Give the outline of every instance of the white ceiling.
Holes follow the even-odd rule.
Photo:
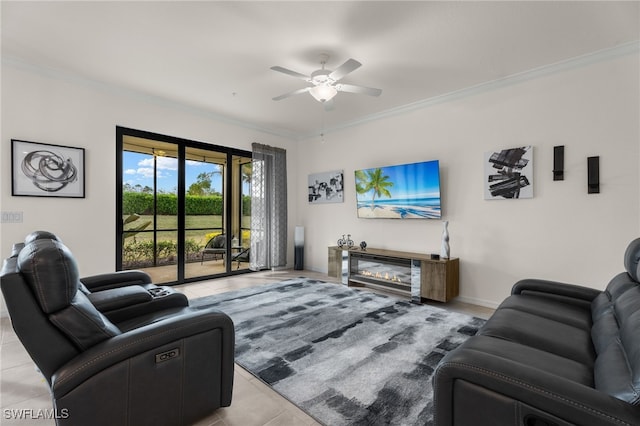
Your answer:
[[[638,1],[530,1],[469,2],[431,1],[328,1],[314,2],[230,1],[46,2],[2,1],[2,56],[4,63],[26,65],[72,78],[93,81],[193,108],[240,124],[297,139],[371,119],[438,96],[607,49],[617,48],[639,40],[640,10]],[[306,86],[304,81],[269,69],[275,64],[307,75],[320,67],[319,58],[323,52],[331,55],[326,68],[334,69],[351,57],[364,64],[341,82],[383,89],[379,98],[340,92],[335,98],[335,110],[327,112],[308,93],[276,102],[273,97]]]

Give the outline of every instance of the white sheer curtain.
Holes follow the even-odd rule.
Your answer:
[[[286,265],[287,251],[287,188],[286,165],[286,150],[256,143],[252,143],[252,151],[251,214],[251,234],[250,269],[254,270],[269,269]]]

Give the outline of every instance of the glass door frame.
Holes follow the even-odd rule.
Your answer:
[[[178,205],[177,228],[177,281],[163,282],[161,284],[172,285],[193,282],[214,278],[252,272],[248,269],[234,270],[231,252],[232,229],[233,221],[229,220],[221,224],[227,240],[228,255],[224,257],[226,272],[185,278],[186,254],[185,250],[186,224],[186,179],[185,174],[186,151],[188,147],[208,150],[226,154],[226,161],[227,167],[224,168],[223,193],[227,200],[224,204],[223,217],[232,218],[233,214],[233,203],[231,197],[241,197],[241,190],[239,194],[233,191],[232,184],[233,180],[231,162],[234,157],[244,157],[251,159],[252,153],[248,151],[145,131],[120,126],[116,126],[116,248],[115,252],[116,268],[119,271],[123,269],[123,254],[124,226],[122,218],[123,206],[123,162],[124,138],[129,136],[174,144],[178,147],[177,194]],[[240,208],[240,215],[242,215],[242,208]],[[239,203],[242,206],[242,198]],[[158,188],[154,188],[155,193]]]

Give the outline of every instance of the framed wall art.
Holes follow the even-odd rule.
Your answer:
[[[532,146],[520,147],[489,152],[485,152],[484,181],[485,188],[484,193],[484,199],[506,199],[533,198],[533,151]]]
[[[80,148],[19,140],[12,139],[12,196],[30,196],[80,198],[85,198],[85,179],[84,148]]]
[[[331,203],[339,203],[344,201],[343,192],[343,170],[335,171],[313,174],[308,175],[308,200],[310,204]]]

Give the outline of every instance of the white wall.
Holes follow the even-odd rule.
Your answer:
[[[165,103],[60,75],[51,76],[15,65],[9,66],[2,64],[2,139],[0,152],[1,176],[1,211],[23,211],[23,223],[1,225],[0,250],[3,258],[9,255],[12,244],[23,240],[28,233],[41,229],[52,231],[60,236],[77,258],[82,275],[113,271],[115,267],[115,185],[116,181],[115,158],[116,153],[115,142],[117,125],[250,151],[252,141],[285,148],[292,159],[297,157],[297,145],[290,140],[220,121],[196,111],[173,107]],[[11,196],[11,179],[10,145],[12,138],[17,139],[85,148],[86,182],[86,199],[65,199]],[[295,191],[289,191],[289,206],[291,213],[290,239],[292,245],[296,212]],[[295,160],[287,164],[290,188],[297,181]],[[288,264],[293,265],[293,253]]]
[[[292,241],[294,225],[305,225],[305,268],[327,271],[327,250],[342,234],[351,233],[355,241],[367,240],[369,246],[429,253],[439,251],[441,221],[364,220],[356,218],[353,170],[432,159],[441,160],[443,218],[449,221],[452,255],[461,258],[461,299],[491,306],[503,299],[516,279],[531,277],[572,281],[601,289],[612,275],[622,270],[622,255],[629,241],[638,236],[640,193],[638,166],[640,155],[638,57],[636,53],[484,91],[464,98],[457,97],[421,109],[327,134],[323,144],[317,139],[295,142],[217,120],[206,115],[70,79],[53,77],[2,63],[2,88],[1,211],[24,211],[24,223],[1,225],[0,254],[6,258],[12,244],[37,228],[59,233],[76,254],[83,276],[115,269],[115,125],[123,126],[249,150],[252,141],[283,147],[288,150],[289,202],[289,234]],[[11,196],[10,167],[10,142],[12,138],[86,148],[86,199],[58,199]],[[533,144],[535,199],[490,202],[483,199],[483,156],[486,151]],[[307,199],[307,174],[342,169],[345,173],[345,202],[341,204],[309,205]],[[601,194],[586,194],[586,156],[601,156]],[[565,182],[552,182],[553,145],[565,145]],[[293,265],[292,249],[288,261]]]
[[[342,234],[350,233],[356,244],[363,240],[374,247],[439,254],[442,223],[432,220],[357,219],[353,170],[435,159],[440,160],[444,220],[448,220],[452,256],[461,258],[460,299],[493,307],[505,297],[516,280],[528,277],[574,282],[602,289],[612,276],[623,269],[622,257],[627,244],[639,235],[639,69],[637,53],[564,70],[511,84],[498,85],[462,98],[458,96],[421,109],[327,134],[324,143],[317,138],[302,141],[299,151],[298,224],[305,226],[305,267],[318,271],[327,271],[327,246],[334,245]],[[483,162],[484,152],[526,145],[534,146],[534,199],[483,200]],[[345,175],[345,203],[308,205],[306,175],[343,168]],[[600,155],[600,194],[586,194],[586,157]],[[554,145],[565,145],[565,181],[552,181]]]

